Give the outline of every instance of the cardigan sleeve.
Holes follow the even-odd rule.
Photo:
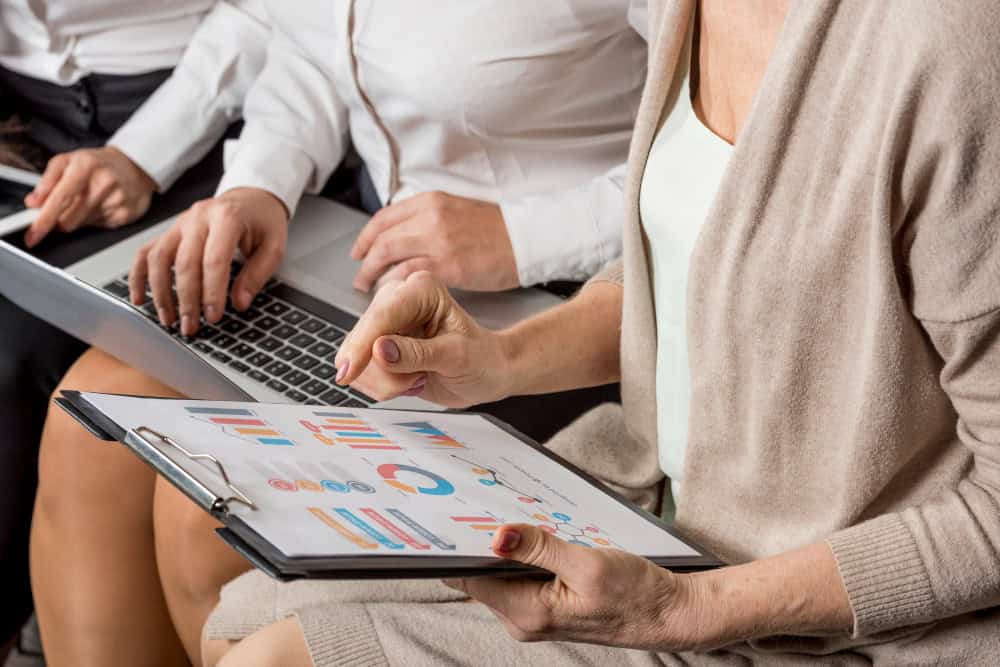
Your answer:
[[[955,438],[967,452],[968,464],[964,475],[919,504],[841,531],[829,538],[854,611],[856,637],[1000,605],[1000,116],[1000,57],[995,48],[1000,28],[960,29],[966,21],[942,22],[941,43],[933,49],[912,98],[919,101],[898,134],[906,140],[898,149],[897,192],[900,209],[895,228],[899,282],[941,363],[939,380],[955,412]]]
[[[922,503],[898,513],[887,514],[834,534],[829,539],[850,599],[855,619],[854,637],[869,636],[882,631],[1000,605],[1000,309],[963,322],[924,322],[924,327],[944,362],[940,380],[957,413],[956,434],[971,455],[968,471],[956,484]]]

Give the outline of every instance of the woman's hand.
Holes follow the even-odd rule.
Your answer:
[[[849,636],[854,621],[850,602],[830,547],[821,542],[761,560],[688,575],[673,574],[640,557],[610,549],[596,549],[570,544],[531,525],[502,525],[493,539],[493,550],[498,556],[542,568],[556,575],[552,580],[485,578],[462,579],[445,582],[490,607],[514,638],[523,641],[564,640],[657,651],[709,650],[742,641],[777,635],[818,635]]]
[[[511,636],[518,641],[572,641],[658,651],[679,651],[697,647],[700,634],[698,617],[701,604],[690,576],[671,573],[643,558],[612,549],[598,549],[570,544],[536,527],[528,525],[507,525],[498,530],[493,541],[494,552],[502,558],[514,560],[552,572],[556,576],[548,580],[495,578],[491,577],[451,580],[446,583],[488,606],[503,624]]]
[[[438,192],[417,195],[389,206],[376,213],[359,235],[352,250],[352,257],[363,262],[354,282],[355,288],[367,292],[379,281],[402,280],[416,271],[428,270],[448,286],[477,291],[499,291],[520,286],[514,254],[501,210],[496,204],[460,197]]]
[[[388,283],[378,291],[367,311],[342,344],[335,361],[338,370],[337,383],[350,384],[374,398],[385,400],[402,395],[417,395],[439,404],[451,407],[462,407],[498,399],[507,396],[508,359],[502,335],[483,328],[457,304],[443,285],[427,272],[410,274],[405,280]]]
[[[49,162],[39,183],[25,199],[26,206],[40,209],[39,216],[26,232],[25,240],[29,248],[37,245],[57,226],[62,232],[71,232],[85,225],[114,228],[133,222],[148,210],[156,184],[143,170],[118,149],[109,146],[95,149],[82,149],[54,156]]]
[[[287,244],[288,214],[282,203],[267,191],[253,188],[241,188],[229,191],[218,197],[198,202],[180,216],[176,224],[163,236],[141,248],[134,261],[129,278],[130,298],[136,306],[145,302],[145,288],[148,280],[161,324],[169,326],[175,322],[179,312],[181,333],[188,336],[197,332],[201,313],[210,324],[219,321],[225,309],[232,261],[238,247],[247,259],[233,285],[231,295],[233,306],[238,310],[245,310],[283,260]],[[171,289],[176,281],[177,303],[176,311]]]

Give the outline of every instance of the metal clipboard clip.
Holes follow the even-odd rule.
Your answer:
[[[219,460],[210,454],[201,454],[190,451],[166,435],[146,426],[140,426],[133,430],[137,435],[148,434],[182,453],[186,457],[195,461],[207,461],[214,465],[215,470],[222,479],[225,485],[234,495],[227,498],[214,497],[210,505],[210,509],[223,509],[228,510],[229,503],[234,502],[242,504],[253,510],[258,510],[257,506],[250,498],[231,482],[225,468]],[[181,485],[183,490],[188,490],[182,487],[194,485],[201,488],[192,489],[200,494],[208,492],[204,485],[191,477],[183,470],[186,479],[176,480]]]

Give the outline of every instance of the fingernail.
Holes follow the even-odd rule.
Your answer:
[[[415,396],[420,394],[425,389],[427,382],[427,377],[422,377],[415,382],[403,395],[408,396]]]
[[[347,375],[349,371],[350,367],[350,360],[346,360],[343,364],[338,370],[335,380],[336,384],[342,384],[344,379]]]
[[[389,363],[396,363],[400,360],[401,354],[398,346],[392,339],[381,339],[379,342],[379,351],[381,356]]]
[[[160,323],[164,326],[168,326],[166,315],[166,311],[161,308],[157,308],[157,312]]]
[[[183,334],[187,335],[193,332],[193,318],[189,315],[183,315],[181,318],[181,330]]]
[[[218,314],[218,308],[214,305],[206,305],[204,310],[206,319],[213,321],[215,320]]]
[[[35,246],[35,234],[30,232],[25,235],[25,242],[26,246],[31,247]]]
[[[249,308],[253,298],[248,290],[243,289],[239,291],[237,295],[240,308],[243,309]]]
[[[507,530],[502,533],[501,536],[496,545],[496,551],[503,553],[509,553],[514,551],[519,546],[521,539],[520,533],[514,530]]]

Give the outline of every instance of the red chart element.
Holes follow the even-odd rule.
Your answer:
[[[319,426],[323,431],[337,443],[346,445],[352,449],[363,450],[387,450],[394,451],[403,450],[400,446],[353,413],[343,412],[317,411],[313,415],[324,419]]]
[[[372,508],[362,508],[361,512],[376,523],[385,530],[405,544],[417,550],[426,550],[430,549],[430,545],[415,539],[378,512]]]

